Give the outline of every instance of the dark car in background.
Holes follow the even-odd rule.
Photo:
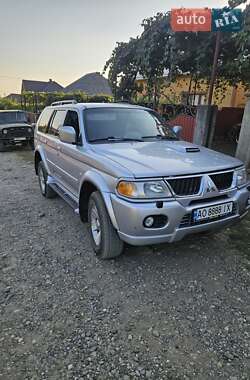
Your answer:
[[[18,145],[25,146],[29,146],[33,147],[34,137],[34,130],[32,126],[28,122],[27,115],[25,111],[17,110],[0,110],[0,151],[4,151],[8,146]]]

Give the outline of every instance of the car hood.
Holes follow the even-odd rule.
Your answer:
[[[218,152],[183,141],[156,141],[152,142],[115,143],[92,145],[93,150],[97,153],[108,158],[124,167],[133,174],[134,178],[171,176],[179,175],[194,174],[217,171],[234,168],[243,165],[241,161],[232,157],[223,154]],[[192,152],[193,148],[198,151]]]
[[[27,123],[12,123],[8,124],[0,124],[0,130],[4,129],[19,127],[29,127],[31,126]]]

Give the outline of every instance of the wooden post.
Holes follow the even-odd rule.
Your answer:
[[[213,63],[212,71],[210,80],[208,96],[207,105],[211,105],[212,104],[212,100],[214,88],[215,81],[216,77],[218,60],[219,53],[220,47],[221,32],[219,30],[216,34],[216,40],[214,56]]]
[[[202,145],[207,147],[211,147],[213,140],[214,133],[216,120],[217,110],[217,106],[200,105],[197,107],[196,118],[196,122],[194,135],[193,142],[198,145]]]
[[[243,161],[247,168],[249,169],[250,167],[250,143],[249,145],[250,137],[250,93],[248,93],[247,96],[247,102],[245,108],[241,126],[241,129],[236,153],[236,157]]]

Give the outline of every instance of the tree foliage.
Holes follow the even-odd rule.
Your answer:
[[[104,72],[109,71],[109,79],[116,98],[120,99],[125,98],[130,100],[138,90],[135,80],[138,73],[147,80],[147,93],[149,101],[157,102],[162,93],[161,87],[175,80],[178,74],[189,74],[194,82],[203,81],[208,82],[211,73],[215,43],[216,33],[208,32],[189,33],[185,32],[172,32],[170,24],[170,12],[155,15],[142,21],[142,34],[135,39],[131,39],[128,43],[122,42],[117,44],[104,68]],[[244,31],[237,33],[222,33],[221,38],[221,46],[217,72],[218,76],[217,87],[222,87],[222,83],[228,83],[234,85],[241,82],[247,86],[250,82],[250,5],[248,4],[243,11],[245,23]],[[229,6],[235,7],[246,2],[245,0],[229,0]]]
[[[137,59],[138,42],[138,38],[131,38],[128,43],[122,42],[117,44],[117,45],[113,51],[110,59],[106,63],[104,69],[104,73],[109,68],[109,81],[115,98],[123,98],[130,99],[134,91],[138,90],[137,89],[135,81],[138,70]]]
[[[59,92],[51,93],[38,93],[26,92],[22,94],[22,98],[21,103],[18,103],[6,98],[0,98],[0,109],[21,109],[32,112],[39,113],[43,110],[43,108],[49,105],[55,101],[66,100],[70,100],[74,99],[78,102],[86,103],[91,102],[109,102],[113,101],[113,97],[101,94],[93,96],[90,96],[80,91],[76,92],[68,93]]]
[[[21,109],[21,105],[18,103],[12,100],[4,98],[0,98],[0,110],[15,109]]]

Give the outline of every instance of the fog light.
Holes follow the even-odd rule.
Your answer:
[[[152,216],[148,216],[150,217],[145,218],[144,222],[144,226],[149,228],[152,227],[153,223],[154,225],[154,218]]]
[[[157,214],[155,215],[151,215],[146,217],[143,222],[144,227],[149,228],[162,228],[166,226],[168,222],[168,217],[165,215],[161,214]]]

